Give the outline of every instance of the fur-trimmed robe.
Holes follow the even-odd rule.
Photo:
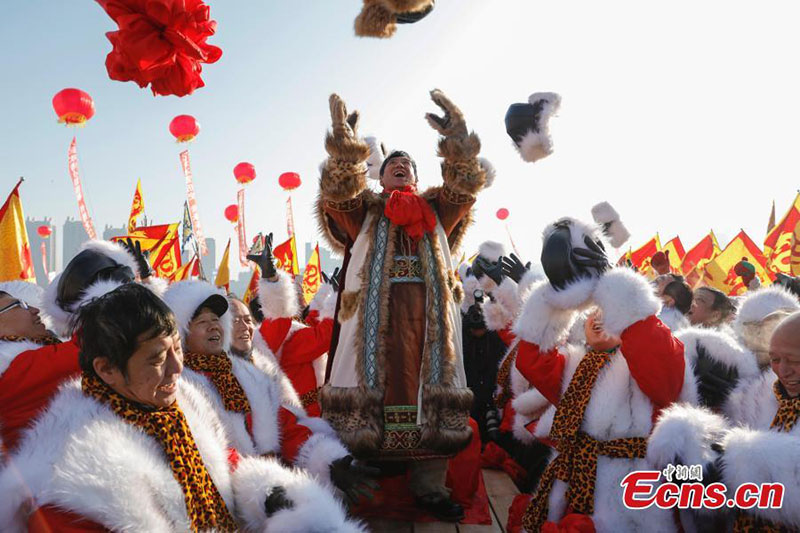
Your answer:
[[[299,314],[298,295],[294,283],[287,273],[279,270],[277,279],[274,283],[263,279],[259,281],[258,296],[264,318],[254,338],[254,343],[261,342],[267,351],[271,351],[283,371],[291,382],[307,413],[312,416],[320,416],[321,412],[318,400],[318,389],[323,385],[327,360],[327,353],[330,347],[333,328],[333,318],[337,297],[329,284],[323,284],[309,305],[310,309],[306,325],[294,319]]]
[[[782,509],[770,509],[750,508],[747,512],[792,530],[800,529],[800,457],[800,424],[795,425],[788,433],[769,428],[778,410],[778,402],[772,389],[778,377],[768,368],[755,379],[741,381],[730,395],[724,409],[725,418],[708,410],[686,405],[677,405],[664,412],[652,434],[648,451],[648,458],[654,468],[661,469],[668,463],[702,464],[705,472],[711,464],[716,462],[721,474],[721,481],[728,489],[728,498],[732,497],[736,488],[745,483],[781,483],[784,487]],[[710,516],[732,513],[728,508],[704,512]]]
[[[457,248],[471,220],[471,209],[477,193],[485,186],[486,172],[478,160],[480,141],[475,133],[442,137],[439,144],[444,185],[420,193],[436,214],[436,227],[417,243],[410,242],[402,228],[394,225],[383,215],[387,196],[376,194],[366,188],[369,145],[358,139],[342,139],[329,135],[325,144],[330,157],[322,167],[317,213],[321,229],[332,249],[345,252],[343,284],[337,307],[338,329],[335,333],[329,360],[328,380],[319,397],[324,415],[353,453],[363,456],[403,457],[411,455],[452,454],[467,445],[472,435],[467,416],[473,397],[466,385],[461,350],[460,314],[454,295],[456,284],[450,253]],[[393,283],[390,274],[403,270],[397,256],[413,256],[420,266]],[[389,406],[401,411],[384,411]]]
[[[22,507],[26,499],[32,497],[33,508],[71,514],[111,530],[166,532],[190,530],[183,492],[167,462],[160,444],[138,428],[122,420],[104,405],[82,393],[78,379],[64,385],[46,411],[26,434],[19,448],[10,458],[13,468],[7,468],[0,475],[0,531],[23,531],[27,518]],[[245,531],[327,530],[362,531],[358,525],[347,521],[344,510],[329,492],[305,474],[285,468],[277,461],[254,457],[242,458],[232,473],[229,466],[229,445],[220,421],[202,393],[181,379],[179,383],[178,400],[208,471],[228,508]],[[267,517],[264,510],[265,498],[277,487],[283,487],[294,506]]]
[[[566,343],[568,335],[581,310],[594,305],[603,311],[605,330],[611,335],[619,335],[623,341],[609,362],[602,368],[594,385],[580,430],[600,441],[629,437],[648,437],[659,410],[693,392],[694,383],[683,356],[683,346],[656,317],[661,305],[646,279],[627,269],[613,269],[598,279],[582,279],[556,292],[547,281],[535,285],[515,326],[515,332],[520,340],[516,369],[537,389],[541,408],[546,409],[538,422],[534,435],[538,438],[548,438],[557,406],[586,350],[584,346]],[[654,506],[646,510],[629,510],[623,505],[621,481],[629,472],[647,468],[646,459],[620,459],[600,455],[598,459],[592,520],[598,532],[637,531],[676,531],[672,513]],[[549,496],[548,520],[558,523],[565,514],[567,484],[557,479]],[[528,405],[530,411],[538,406]]]
[[[234,447],[243,455],[278,455],[286,462],[306,469],[326,484],[330,484],[330,463],[349,454],[346,450],[322,420],[309,419],[301,407],[285,406],[281,383],[252,363],[236,356],[229,355],[233,365],[233,372],[248,398],[251,410],[248,418],[242,413],[227,411],[217,390],[207,376],[184,367],[183,378],[203,391],[209,399],[222,423]]]
[[[0,341],[0,463],[6,453],[16,447],[23,431],[44,409],[63,381],[80,373],[78,361],[79,347],[72,341],[54,345],[43,346],[29,341]]]

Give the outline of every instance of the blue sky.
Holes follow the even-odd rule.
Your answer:
[[[427,91],[439,86],[461,106],[471,127],[482,137],[484,154],[498,169],[497,183],[477,203],[478,222],[467,240],[468,253],[486,238],[505,239],[505,229],[493,216],[498,207],[510,208],[510,228],[523,255],[535,257],[541,230],[548,221],[567,214],[588,218],[590,205],[606,199],[618,208],[639,245],[659,230],[663,241],[678,233],[688,247],[713,227],[723,242],[743,227],[760,243],[773,198],[781,215],[791,202],[797,188],[800,109],[800,88],[794,68],[800,37],[793,26],[798,13],[792,2],[774,2],[755,11],[746,2],[676,2],[665,5],[627,1],[561,3],[526,0],[440,0],[435,11],[421,23],[403,28],[389,41],[355,38],[352,25],[360,0],[327,0],[242,2],[209,0],[212,16],[218,23],[218,34],[209,41],[223,49],[222,60],[203,69],[206,86],[187,98],[157,97],[133,84],[109,81],[103,64],[110,45],[103,34],[115,27],[97,3],[26,0],[5,5],[0,41],[4,54],[0,87],[4,124],[0,131],[0,191],[9,190],[20,174],[27,178],[22,193],[27,216],[52,216],[58,225],[78,213],[65,162],[71,136],[77,133],[84,192],[97,228],[125,223],[137,177],[142,179],[148,218],[162,223],[179,220],[185,192],[176,145],[167,128],[172,117],[186,112],[198,118],[203,130],[190,148],[201,219],[207,235],[217,238],[219,254],[234,228],[223,219],[223,207],[235,201],[234,164],[250,160],[259,176],[247,191],[248,235],[266,229],[285,239],[284,194],[276,184],[280,172],[299,171],[305,185],[293,196],[299,240],[317,239],[311,211],[328,119],[327,96],[335,90],[362,113],[362,132],[378,135],[388,146],[407,149],[417,160],[423,185],[440,183],[435,134],[422,119],[426,111],[435,111]],[[502,120],[507,106],[543,89],[561,93],[562,111],[552,124],[556,153],[535,165],[521,162],[505,134]],[[72,131],[56,123],[51,97],[63,87],[79,87],[94,96],[97,114],[85,128]]]

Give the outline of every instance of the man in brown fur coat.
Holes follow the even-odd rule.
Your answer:
[[[343,284],[337,308],[338,330],[334,332],[327,383],[320,394],[323,414],[353,453],[362,458],[410,461],[410,487],[420,505],[441,519],[457,521],[463,516],[463,508],[451,502],[444,484],[448,458],[467,445],[472,435],[467,419],[473,395],[466,385],[462,359],[460,314],[456,301],[451,252],[457,247],[469,223],[476,193],[485,185],[486,172],[477,159],[481,144],[476,134],[469,132],[461,111],[439,90],[431,92],[433,101],[444,110],[444,117],[427,114],[429,124],[442,135],[439,144],[444,184],[418,194],[416,164],[406,152],[393,152],[382,164],[380,176],[383,192],[377,195],[367,188],[367,165],[370,149],[357,133],[358,113],[347,115],[344,102],[335,94],[330,99],[333,128],[325,140],[329,157],[322,169],[317,210],[322,230],[332,248],[345,254]]]

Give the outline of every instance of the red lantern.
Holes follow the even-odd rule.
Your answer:
[[[58,121],[67,125],[82,125],[94,115],[95,111],[93,100],[89,94],[81,90],[73,88],[65,88],[57,93],[53,98],[52,103],[54,109],[58,117]]]
[[[192,141],[199,133],[201,127],[194,117],[190,115],[178,115],[169,123],[169,131],[176,138],[179,143]]]
[[[293,190],[297,188],[301,185],[301,180],[299,174],[292,172],[286,172],[281,174],[279,178],[279,184],[284,190],[289,191]]]
[[[52,234],[52,230],[50,226],[48,225],[41,225],[37,227],[37,234],[42,238],[47,238]]]
[[[232,223],[236,223],[238,219],[238,207],[236,204],[232,204],[227,206],[224,211],[224,215],[227,220]]]
[[[509,214],[510,214],[508,209],[504,208],[500,208],[496,213],[497,218],[500,220],[504,220],[508,218]]]
[[[244,185],[253,181],[256,177],[255,167],[250,163],[245,162],[241,162],[234,167],[234,175],[237,182]]]

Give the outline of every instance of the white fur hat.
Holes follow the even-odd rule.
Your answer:
[[[364,137],[364,141],[370,146],[370,154],[367,160],[368,172],[368,178],[379,182],[380,179],[380,169],[387,154],[385,147],[376,137],[372,136]]]
[[[63,272],[55,276],[42,294],[40,303],[46,319],[51,325],[54,332],[59,336],[66,337],[72,335],[72,326],[78,309],[86,303],[107,293],[121,285],[120,281],[107,280],[97,281],[85,289],[77,301],[72,304],[69,309],[62,308],[58,302],[58,286]],[[134,274],[139,274],[135,258],[123,247],[110,241],[90,240],[82,245],[80,251],[91,250],[107,257],[118,264],[129,267]]]
[[[219,295],[226,299],[225,289],[216,287],[209,282],[198,280],[187,280],[171,284],[164,294],[163,298],[175,315],[181,339],[185,342],[189,324],[200,306],[210,297],[214,295]],[[229,350],[232,331],[232,320],[231,313],[226,312],[219,318],[223,329],[223,349]]]
[[[554,150],[549,128],[549,119],[558,112],[561,102],[561,98],[558,94],[550,92],[537,92],[529,96],[528,103],[533,106],[541,108],[538,115],[536,125],[524,134],[515,145],[523,160],[532,163],[549,156]]]
[[[773,285],[748,292],[741,300],[732,326],[739,340],[749,349],[756,353],[760,364],[764,365],[767,361],[767,354],[772,333],[779,323],[788,315],[800,309],[800,302],[795,295],[779,286]]]
[[[603,227],[603,232],[609,240],[610,244],[615,248],[619,248],[630,238],[630,234],[622,222],[618,213],[609,203],[604,201],[595,205],[591,210],[594,221]]]
[[[492,262],[496,262],[502,256],[506,255],[506,251],[505,247],[502,243],[494,241],[486,241],[481,243],[478,251],[480,256]]]
[[[40,307],[40,302],[45,290],[34,283],[18,280],[20,281],[12,281],[0,282],[0,291],[6,292],[14,298],[22,301],[29,305],[36,307]]]

